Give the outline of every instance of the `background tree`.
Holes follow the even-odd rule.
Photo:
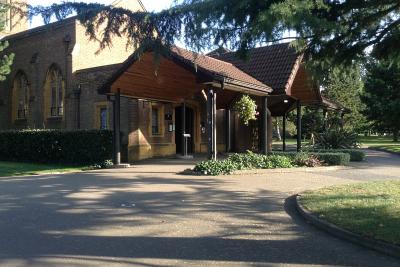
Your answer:
[[[1,81],[5,80],[7,75],[9,74],[11,70],[11,66],[13,62],[14,56],[14,54],[9,54],[4,51],[8,46],[9,45],[7,41],[0,41],[0,81]],[[7,20],[7,12],[9,8],[9,6],[5,4],[0,2],[0,32],[4,31]]]
[[[30,7],[29,16],[42,15],[47,23],[53,16],[60,20],[76,12],[81,22],[86,26],[87,32],[92,38],[97,38],[96,29],[105,27],[101,40],[102,48],[111,44],[114,35],[126,35],[131,45],[156,42],[156,46],[173,44],[176,39],[183,39],[190,48],[200,50],[217,46],[227,46],[243,55],[248,49],[258,45],[285,40],[295,40],[294,45],[313,59],[320,69],[330,68],[332,64],[351,64],[353,59],[364,57],[366,48],[373,47],[377,56],[391,59],[400,58],[400,51],[397,47],[400,40],[400,2],[396,0],[370,0],[366,1],[336,0],[236,0],[232,1],[220,0],[184,0],[182,4],[176,5],[170,9],[157,13],[135,12],[98,4],[72,3],[64,3],[47,7]]]
[[[362,98],[365,104],[365,108],[364,112],[368,119],[372,121],[375,129],[382,132],[387,131],[393,133],[393,137],[394,141],[398,141],[400,126],[400,91],[399,87],[400,83],[400,64],[391,64],[390,62],[384,61],[371,60],[366,69],[365,92]]]
[[[344,127],[346,130],[360,132],[365,130],[367,124],[366,119],[362,112],[364,105],[361,99],[361,95],[363,92],[364,84],[361,75],[361,67],[357,65],[353,67],[341,68],[335,67],[327,75],[323,82],[324,89],[322,93],[325,96],[334,101],[339,103],[351,111],[352,112],[344,115]]]

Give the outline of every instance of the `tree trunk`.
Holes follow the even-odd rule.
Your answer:
[[[398,142],[399,138],[399,131],[397,128],[395,131],[394,129],[393,136],[393,140],[394,142]]]
[[[277,118],[275,118],[275,122],[276,134],[279,141],[283,140],[282,139],[280,131],[279,123],[279,119]]]

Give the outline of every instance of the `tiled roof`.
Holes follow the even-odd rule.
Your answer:
[[[348,112],[352,112],[347,108],[342,105],[342,104],[332,100],[325,96],[321,96],[322,98],[322,105],[330,109],[337,110],[341,110],[348,113]]]
[[[271,88],[267,85],[248,74],[238,68],[231,63],[220,60],[209,56],[196,53],[182,48],[176,47],[171,48],[172,55],[183,61],[187,64],[189,64],[202,71],[215,76],[220,76],[230,81],[234,81],[251,85],[259,87],[266,90],[266,91],[270,91]]]
[[[269,86],[274,90],[274,93],[283,93],[289,80],[295,65],[299,57],[294,48],[291,48],[287,42],[283,44],[279,44],[257,48],[251,49],[248,53],[248,60],[243,60],[238,58],[234,52],[217,53],[220,51],[212,51],[209,55],[215,58],[231,63],[243,71]]]

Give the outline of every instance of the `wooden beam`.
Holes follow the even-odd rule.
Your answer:
[[[269,114],[268,107],[268,99],[267,97],[263,97],[262,100],[262,143],[262,150],[263,154],[267,155],[268,153],[268,118]]]
[[[287,117],[286,112],[283,116],[283,124],[282,122],[283,127],[282,132],[283,130],[282,137],[283,144],[282,149],[284,151],[286,151],[286,125]]]
[[[114,158],[114,164],[116,165],[120,165],[121,163],[121,158],[120,139],[120,90],[118,90],[116,94],[115,92],[114,109],[114,146],[115,144],[114,153],[115,153]]]
[[[302,113],[301,103],[299,99],[297,102],[297,151],[300,152],[302,148],[302,143],[301,145],[302,137]]]
[[[231,132],[231,111],[228,107],[225,112],[226,132],[225,130],[226,136],[225,140],[226,144],[226,151],[227,153],[231,152]]]
[[[216,133],[216,96],[215,89],[211,87],[210,87],[207,92],[207,120],[208,148],[208,158],[211,160],[216,160],[217,158],[217,154]]]
[[[181,116],[182,124],[181,134],[182,140],[181,138],[182,146],[182,154],[185,158],[187,155],[187,140],[185,136],[186,132],[186,104],[184,101],[182,104]]]

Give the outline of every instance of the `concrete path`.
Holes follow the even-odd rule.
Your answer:
[[[245,176],[203,177],[175,175],[176,171],[190,167],[190,163],[177,165],[175,160],[162,160],[163,165],[157,165],[155,160],[146,162],[132,169],[37,177],[0,178],[0,266],[246,266],[400,266],[400,261],[329,236],[304,222],[293,209],[291,196],[302,191],[330,185],[400,178],[400,158],[383,152],[368,151],[368,163],[357,164],[355,169],[313,173],[298,173]]]

